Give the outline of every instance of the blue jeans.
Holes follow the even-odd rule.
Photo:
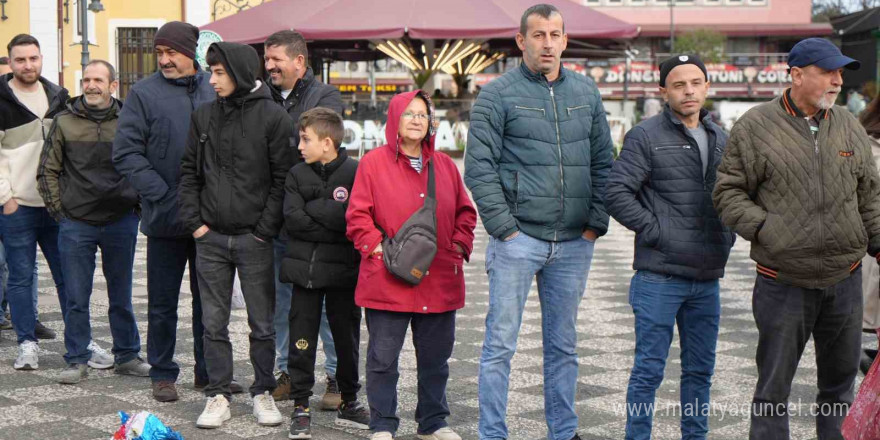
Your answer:
[[[678,325],[681,347],[681,377],[680,381],[681,415],[681,439],[686,440],[705,439],[708,432],[708,417],[710,410],[710,386],[714,369],[716,344],[719,330],[720,309],[719,280],[700,281],[647,271],[638,271],[632,278],[629,298],[635,317],[636,346],[634,363],[627,391],[627,418],[625,439],[630,440],[647,440],[651,438],[652,422],[656,390],[661,384],[675,325]]]
[[[481,440],[509,439],[506,418],[511,358],[514,354],[525,305],[532,281],[536,276],[542,316],[545,416],[547,422],[549,440],[571,440],[579,423],[574,407],[578,370],[576,347],[577,334],[576,325],[578,306],[584,293],[595,244],[582,238],[563,242],[550,242],[536,239],[521,232],[509,242],[491,238],[487,249],[486,266],[489,277],[489,309],[486,319],[486,333],[480,361],[479,378],[479,436]]]
[[[24,206],[19,205],[19,209],[10,215],[3,215],[4,229],[3,243],[5,248],[9,275],[6,293],[19,345],[27,340],[37,342],[34,332],[36,321],[34,270],[36,263],[36,250],[38,244],[47,261],[56,287],[62,314],[67,315],[67,300],[58,247],[58,225],[45,208]]]
[[[275,280],[276,302],[274,320],[274,324],[276,335],[275,345],[276,355],[276,369],[283,372],[288,372],[289,342],[289,319],[292,296],[292,284],[280,282],[280,270],[286,247],[288,242],[277,237],[274,241],[274,258]],[[335,347],[326,312],[326,305],[323,305],[319,333],[325,356],[324,368],[327,375],[335,378],[337,363],[337,359]]]
[[[65,219],[60,222],[58,242],[68,297],[68,308],[64,317],[65,327],[64,331],[66,352],[64,359],[69,364],[86,364],[91,356],[88,346],[92,338],[91,332],[89,308],[96,262],[97,247],[101,249],[103,274],[106,280],[109,303],[108,315],[113,343],[112,351],[117,364],[125,363],[137,357],[140,350],[140,338],[132,306],[132,277],[137,238],[138,217],[133,213],[105,226],[94,226],[74,220]]]
[[[6,297],[7,284],[9,272],[6,257],[6,252],[2,242],[3,235],[0,232],[0,324],[6,324],[7,320],[4,314],[9,310],[9,306]],[[32,290],[33,296],[33,303],[35,318],[38,322],[38,269],[37,264],[34,265]],[[0,223],[2,223],[2,215],[0,215]],[[2,231],[2,226],[0,226],[0,231]]]
[[[205,396],[224,395],[228,400],[231,396],[230,386],[233,376],[233,352],[228,330],[235,272],[239,275],[248,316],[250,361],[256,378],[248,391],[254,396],[273,391],[277,385],[273,372],[275,360],[273,323],[275,296],[274,288],[275,280],[272,260],[274,259],[272,243],[259,240],[253,234],[227,235],[211,230],[195,240],[196,246],[196,265],[203,312],[205,363],[207,367],[209,382],[205,389]]]
[[[195,364],[194,369],[195,382],[204,384],[208,382],[204,353],[204,328],[202,320],[202,306],[196,272],[196,246],[192,237],[167,238],[163,237],[147,237],[147,279],[148,303],[147,360],[151,366],[150,375],[152,382],[167,381],[176,381],[179,375],[180,367],[173,359],[176,348],[179,298],[181,293],[181,284],[188,263],[191,295],[192,313],[191,321]]]

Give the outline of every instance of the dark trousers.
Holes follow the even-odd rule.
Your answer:
[[[202,311],[199,286],[196,275],[196,245],[191,237],[168,238],[148,237],[147,242],[148,329],[147,336],[147,350],[148,362],[151,366],[150,374],[152,381],[177,381],[180,368],[173,358],[175,352],[177,335],[178,307],[182,280],[188,261],[192,299],[192,325],[196,382],[207,383],[207,373],[204,358]]]
[[[855,271],[846,279],[825,289],[805,289],[784,284],[758,274],[753,293],[753,310],[759,334],[757,353],[758,380],[752,404],[750,440],[789,440],[789,426],[788,402],[792,381],[805,346],[812,334],[816,353],[818,394],[815,409],[800,408],[801,414],[816,414],[816,427],[819,440],[842,440],[840,428],[854,396],[854,383],[858,370],[861,345],[862,301],[862,278],[860,269]]]
[[[140,339],[132,305],[132,286],[133,266],[137,240],[138,217],[133,212],[118,220],[104,226],[95,226],[69,219],[62,220],[59,226],[59,247],[69,305],[64,318],[65,328],[64,332],[66,352],[64,359],[69,364],[86,364],[91,356],[88,346],[92,339],[90,321],[90,302],[93,286],[97,248],[101,249],[103,274],[106,280],[109,305],[108,315],[113,343],[113,353],[117,364],[125,363],[137,357],[141,347]]]
[[[369,334],[368,351],[366,365],[366,386],[371,415],[370,428],[373,432],[387,431],[395,434],[400,423],[397,414],[397,386],[399,378],[398,361],[408,326],[412,327],[412,338],[417,361],[418,391],[418,401],[415,414],[419,434],[430,434],[439,429],[448,426],[446,418],[450,413],[446,397],[446,387],[449,376],[448,360],[452,354],[455,337],[455,311],[433,314],[404,313],[365,309],[366,321]]]
[[[308,289],[294,285],[289,317],[290,339],[288,369],[291,381],[291,397],[295,400],[297,405],[308,405],[308,399],[312,394],[312,388],[315,382],[315,370],[316,354],[323,304],[326,300],[326,311],[338,358],[336,378],[344,402],[355,401],[357,393],[360,389],[358,370],[361,310],[355,303],[353,289]]]
[[[38,279],[34,275],[36,263],[36,252],[38,244],[47,261],[56,287],[62,315],[66,315],[67,307],[67,299],[58,246],[58,224],[48,213],[45,207],[32,207],[19,205],[18,209],[10,215],[3,214],[4,229],[3,242],[5,248],[8,271],[6,298],[9,304],[13,326],[17,334],[17,342],[20,344],[26,341],[37,341],[34,332],[37,314],[34,282]]]
[[[224,395],[228,400],[231,396],[230,385],[233,375],[233,359],[228,327],[230,317],[234,275],[238,272],[248,315],[250,356],[256,379],[249,389],[252,396],[275,390],[276,382],[273,372],[275,359],[275,333],[273,324],[275,300],[275,290],[272,243],[261,241],[251,234],[227,235],[212,231],[196,239],[197,253],[197,270],[202,299],[205,348],[205,354],[209,383],[205,390],[205,396]]]

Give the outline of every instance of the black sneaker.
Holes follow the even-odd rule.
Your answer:
[[[41,322],[37,321],[35,325],[34,332],[36,338],[41,340],[52,339],[56,339],[56,333],[52,330],[47,327],[43,324]]]
[[[340,405],[337,411],[336,425],[345,427],[365,430],[369,430],[370,414],[359,401],[354,401],[352,402],[345,402]]]
[[[310,417],[311,419],[309,408],[301,406],[296,406],[291,416],[291,423],[288,438],[291,439],[310,439],[312,438],[310,430]]]
[[[581,439],[578,434],[574,434],[576,435],[570,440],[581,440]]]

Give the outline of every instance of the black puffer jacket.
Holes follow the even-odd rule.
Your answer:
[[[325,165],[300,163],[291,169],[286,179],[284,205],[285,230],[290,238],[281,268],[281,280],[307,288],[325,288],[354,289],[357,281],[360,256],[346,236],[346,226],[345,215],[357,168],[357,161],[348,157],[344,149],[340,149],[338,158]]]
[[[636,232],[634,269],[701,280],[719,279],[722,275],[735,237],[729,228],[723,226],[712,204],[712,192],[716,179],[716,171],[727,142],[727,136],[710,118],[704,110],[700,116],[707,131],[709,148],[708,165],[704,176],[698,144],[684,125],[667,106],[664,112],[637,125],[626,136],[620,156],[615,162],[606,185],[605,206],[610,215],[626,227]]]
[[[179,196],[181,218],[190,234],[204,224],[214,231],[230,235],[252,233],[260,239],[269,240],[278,234],[283,220],[281,211],[285,176],[292,163],[292,152],[290,146],[292,127],[289,116],[273,102],[268,86],[255,79],[260,67],[260,61],[254,49],[249,46],[232,43],[214,43],[208,51],[218,51],[229,74],[236,83],[236,91],[230,96],[202,106],[193,114],[187,146],[182,162]]]

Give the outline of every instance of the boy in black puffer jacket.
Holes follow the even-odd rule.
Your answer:
[[[369,412],[357,401],[359,341],[361,310],[355,303],[354,296],[360,258],[352,243],[346,237],[345,215],[357,167],[357,161],[350,159],[340,146],[344,133],[343,121],[337,112],[319,107],[303,113],[299,121],[300,133],[299,149],[305,161],[291,168],[286,180],[283,210],[285,228],[290,238],[281,268],[281,280],[294,285],[289,322],[290,338],[288,369],[291,380],[291,397],[295,402],[289,439],[311,439],[309,401],[315,380],[314,371],[322,305],[326,300],[326,310],[338,357],[336,378],[342,397],[342,403],[337,411],[336,425],[369,429]]]

